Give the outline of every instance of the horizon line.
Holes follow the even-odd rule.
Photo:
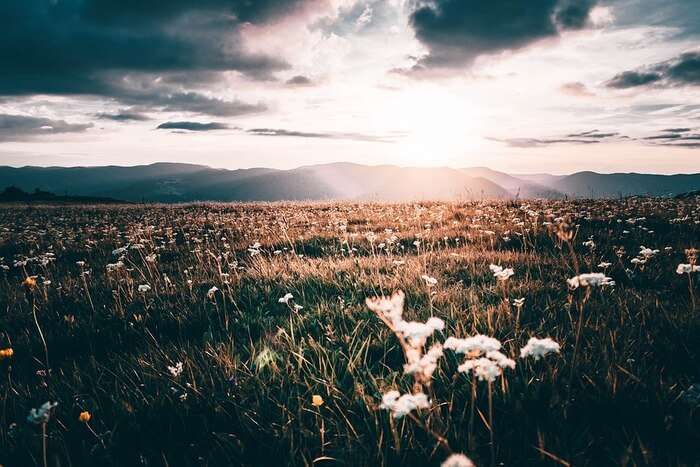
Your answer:
[[[553,176],[569,176],[584,173],[591,173],[601,175],[614,175],[619,174],[630,175],[634,174],[645,175],[673,176],[678,175],[700,175],[700,172],[686,172],[666,173],[633,171],[625,172],[618,171],[612,172],[601,172],[589,169],[566,173],[560,173],[540,171],[534,172],[510,172],[494,169],[486,165],[461,167],[445,165],[426,166],[387,164],[364,164],[347,161],[337,161],[302,165],[290,168],[281,168],[258,166],[231,168],[217,167],[199,163],[189,162],[156,161],[152,163],[128,165],[107,164],[103,165],[72,165],[68,166],[52,165],[20,165],[2,164],[0,168],[27,169],[31,168],[46,169],[78,169],[101,168],[128,168],[151,167],[157,165],[177,165],[201,167],[206,169],[230,171],[264,169],[285,172],[316,167],[338,165],[350,165],[362,167],[376,168],[385,167],[404,169],[445,169],[458,170],[485,169],[515,177],[520,176],[548,175]]]

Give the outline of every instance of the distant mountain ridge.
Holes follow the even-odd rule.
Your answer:
[[[388,165],[372,166],[350,163],[335,163],[305,166],[289,170],[258,168],[232,170],[211,168],[205,165],[173,163],[157,163],[148,165],[127,167],[115,166],[83,167],[0,167],[0,188],[14,186],[26,191],[42,190],[64,196],[82,196],[120,199],[130,201],[183,202],[194,201],[270,201],[293,200],[363,200],[392,201],[419,200],[453,200],[574,197],[583,198],[605,198],[635,195],[674,196],[700,189],[700,174],[670,175],[655,175],[630,173],[600,174],[593,172],[580,172],[566,176],[544,174],[530,175],[513,175],[483,167],[457,169],[444,167],[429,168],[403,167]]]
[[[125,203],[125,201],[112,198],[81,196],[58,196],[53,193],[39,190],[29,193],[22,190],[14,186],[9,186],[0,192],[0,203],[38,203],[61,204],[112,204]]]

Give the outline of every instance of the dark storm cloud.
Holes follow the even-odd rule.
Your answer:
[[[477,56],[522,48],[538,40],[557,36],[562,30],[579,29],[588,26],[590,10],[597,4],[595,0],[532,0],[528,1],[494,0],[490,1],[476,0],[433,0],[425,2],[414,2],[416,7],[410,16],[410,22],[418,39],[429,49],[429,54],[417,62],[416,69],[435,67],[449,67],[469,64]]]
[[[0,142],[13,141],[21,141],[47,135],[70,133],[78,133],[83,132],[94,125],[91,124],[72,124],[62,120],[54,120],[46,118],[42,118],[18,115],[0,114]]]
[[[291,78],[286,81],[286,84],[292,86],[309,86],[313,84],[313,81],[309,78],[305,76],[301,75],[298,75]]]
[[[693,130],[689,128],[675,128],[664,130],[665,133],[656,135],[648,136],[640,139],[651,145],[660,146],[673,147],[696,148],[700,148],[700,134],[689,133]]]
[[[223,117],[229,117],[262,112],[268,108],[262,103],[252,104],[236,100],[229,101],[193,92],[178,92],[170,93],[159,90],[145,91],[147,92],[129,90],[117,93],[117,99],[121,101],[134,104],[147,105],[162,111],[183,111]]]
[[[700,50],[696,50],[683,53],[674,59],[646,66],[637,70],[633,70],[625,71],[615,76],[606,83],[607,87],[619,89],[624,89],[638,87],[648,85],[655,85],[663,87],[688,86],[700,85]]]
[[[130,75],[124,77],[112,78],[102,83],[102,92],[95,93],[115,100],[126,105],[139,108],[143,111],[149,110],[179,112],[188,112],[223,117],[229,117],[262,112],[268,109],[264,103],[249,103],[238,100],[226,100],[191,91],[183,91],[176,87],[163,82],[163,80]]]
[[[233,17],[240,22],[259,23],[292,12],[304,0],[170,0],[166,1],[158,0],[91,0],[80,2],[84,4],[82,9],[86,16],[101,23],[128,22],[137,22],[147,24],[157,24],[190,13],[207,13],[216,14],[223,18],[229,18]]]
[[[233,115],[261,109],[232,104],[187,92],[181,86],[194,87],[198,84],[211,82],[224,72],[234,71],[256,79],[269,79],[277,71],[288,68],[288,64],[280,58],[245,52],[241,44],[241,26],[246,23],[262,23],[290,13],[306,0],[115,0],[2,0],[0,4],[0,65],[0,95],[9,96],[42,94],[97,95],[127,101],[135,92],[128,81],[134,76],[147,76],[158,80],[159,85],[150,87],[151,100],[159,101],[166,100],[165,107],[219,115]]]
[[[554,11],[554,21],[557,25],[559,29],[570,29],[568,30],[582,29],[588,24],[590,12],[597,2],[597,0],[564,0],[559,2]]]
[[[191,131],[201,131],[224,130],[230,128],[227,124],[215,122],[207,123],[184,121],[178,122],[166,122],[159,125],[156,129],[186,130]]]
[[[678,139],[682,137],[680,134],[672,133],[670,134],[666,134],[649,136],[642,139],[646,140],[663,140]]]
[[[150,119],[148,116],[140,113],[127,111],[121,111],[117,113],[100,113],[96,115],[97,118],[105,120],[111,120],[119,122],[140,121],[146,121]]]
[[[665,129],[661,131],[667,132],[674,133],[685,133],[691,131],[691,128],[668,128],[670,129]]]
[[[622,89],[646,85],[660,81],[662,77],[661,73],[648,71],[625,71],[615,76],[606,83],[606,86],[612,88]]]

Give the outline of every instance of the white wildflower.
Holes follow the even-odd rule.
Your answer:
[[[475,467],[475,465],[466,455],[459,453],[455,454],[451,454],[441,465],[441,467]]]
[[[421,277],[425,282],[428,287],[431,287],[437,284],[438,280],[433,277],[424,274]]]
[[[444,322],[440,318],[432,317],[425,323],[413,321],[409,322],[403,321],[398,322],[395,327],[397,331],[401,333],[408,341],[411,346],[420,347],[424,345],[427,338],[431,336],[435,331],[444,329]]]
[[[427,395],[421,392],[414,394],[406,394],[402,395],[397,391],[393,390],[383,395],[380,408],[391,411],[394,418],[401,418],[409,414],[413,410],[430,408],[430,406]]]
[[[279,298],[278,301],[280,303],[288,304],[290,300],[294,299],[293,298],[293,295],[290,293],[286,293],[283,297]]]
[[[410,362],[404,365],[404,372],[407,374],[420,374],[423,379],[430,379],[437,368],[437,363],[443,354],[442,345],[438,344],[434,344],[424,356],[418,358],[419,350],[406,355]]]
[[[111,263],[106,265],[106,270],[109,274],[109,272],[114,272],[118,270],[123,268],[125,266],[123,262],[122,261],[118,261],[115,263]]]
[[[514,275],[514,270],[511,268],[504,268],[497,265],[491,264],[489,267],[493,274],[496,279],[500,281],[507,281],[510,277]]]
[[[576,289],[580,287],[586,287],[611,286],[615,285],[615,282],[609,277],[602,273],[585,273],[566,280],[567,282],[572,289]]]
[[[640,251],[639,256],[646,258],[649,258],[654,256],[659,253],[659,249],[653,249],[653,250],[644,246],[640,246]]]
[[[473,352],[477,352],[480,354],[484,354],[490,351],[500,350],[501,344],[499,340],[485,335],[478,335],[468,338],[460,338],[450,337],[445,341],[444,346],[445,349],[449,349],[461,354],[468,354]]]
[[[367,298],[366,303],[369,309],[386,318],[395,326],[399,324],[403,320],[402,316],[404,304],[405,296],[402,291],[397,291],[389,298],[385,297]]]
[[[550,338],[539,339],[534,337],[531,337],[526,345],[520,351],[520,358],[533,357],[536,361],[550,353],[559,353],[561,346]]]
[[[491,382],[495,381],[497,377],[501,375],[503,370],[496,362],[488,358],[482,357],[475,359],[468,359],[462,364],[458,366],[458,371],[465,373],[471,372],[475,376],[481,381],[486,381]]]
[[[509,358],[501,352],[496,350],[493,350],[486,353],[486,358],[490,359],[496,363],[499,367],[504,369],[508,368],[515,369],[515,361]]]
[[[700,266],[698,265],[684,264],[680,264],[677,266],[676,273],[679,274],[689,274],[693,272],[700,272]]]
[[[182,362],[178,362],[173,366],[167,366],[167,368],[171,375],[176,378],[180,376],[180,375],[183,371],[183,364]]]

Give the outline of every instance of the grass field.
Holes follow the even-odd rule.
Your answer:
[[[520,203],[326,204],[217,204],[170,206],[1,207],[0,217],[0,464],[6,467],[41,465],[57,466],[382,465],[439,465],[453,453],[465,453],[476,465],[700,465],[700,293],[700,273],[692,271],[700,241],[700,205],[697,200],[631,199],[612,201],[556,201]],[[481,334],[500,340],[502,354],[515,361],[491,368],[497,375],[482,381],[460,364],[485,356],[477,347],[462,355],[446,346],[425,373],[405,374],[403,365],[434,344]],[[398,292],[405,292],[404,321],[439,323],[423,334],[412,346],[407,328],[368,307],[365,299]],[[530,337],[553,339],[561,347],[538,360],[519,355]],[[391,391],[427,397],[405,415],[391,408]],[[566,282],[581,273],[602,273],[615,283],[604,285]],[[46,402],[59,403],[52,409],[27,416]],[[514,269],[497,278],[490,265]]]

